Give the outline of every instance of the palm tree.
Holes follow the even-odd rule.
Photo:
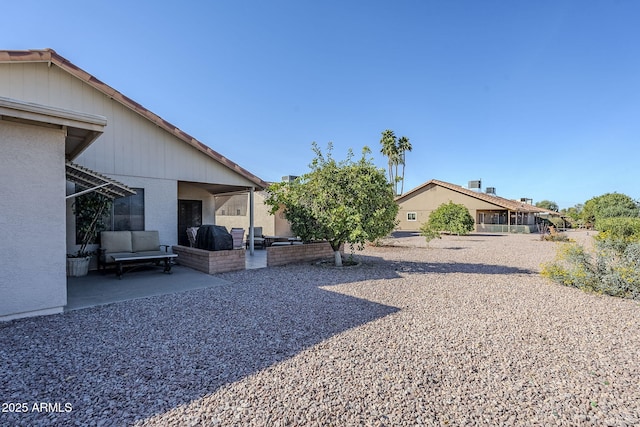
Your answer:
[[[398,147],[396,143],[397,139],[393,131],[388,129],[382,132],[382,137],[380,141],[382,146],[381,153],[388,158],[388,164],[389,182],[393,184],[395,193],[397,194],[397,166],[399,162],[399,154]],[[394,165],[396,169],[396,173],[394,175]]]
[[[404,186],[405,164],[405,155],[406,151],[412,151],[412,146],[410,142],[408,137],[404,136],[399,138],[397,148],[400,155],[400,162],[402,166],[401,191],[400,194],[403,194],[404,190]]]

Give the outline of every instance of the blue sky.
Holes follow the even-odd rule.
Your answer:
[[[314,0],[146,2],[112,0],[108,2],[22,0],[4,5],[0,37],[0,49],[26,49],[53,48],[62,56],[267,181],[306,172],[313,157],[311,142],[334,142],[334,158],[343,159],[350,147],[358,154],[365,144],[372,149],[376,164],[384,168],[387,160],[379,153],[381,132],[387,128],[410,138],[414,150],[407,154],[405,191],[433,178],[461,185],[478,179],[504,197],[554,200],[562,209],[611,191],[640,199],[638,161],[640,134],[640,2],[632,0],[563,1],[559,0],[516,1],[476,0],[320,1]]]

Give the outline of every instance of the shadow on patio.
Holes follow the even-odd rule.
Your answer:
[[[201,275],[210,280],[220,280],[215,286],[72,311],[59,315],[19,320],[0,325],[0,361],[4,368],[0,376],[0,387],[12,401],[71,403],[72,412],[12,414],[5,421],[10,424],[108,424],[127,425],[203,397],[229,384],[293,356],[301,351],[347,330],[397,312],[397,308],[322,289],[319,287],[381,278],[379,269],[357,268],[347,271],[311,266],[307,264],[222,274],[217,276]],[[160,280],[170,279],[175,283],[189,279],[177,269],[173,275],[149,272],[139,275]],[[111,276],[100,278],[109,286],[135,287],[135,272],[120,281]],[[388,278],[399,277],[392,269],[382,275]]]
[[[162,269],[155,267],[139,267],[132,271],[124,273],[122,280],[117,280],[114,272],[109,270],[104,275],[96,271],[91,271],[87,277],[67,277],[67,305],[64,309],[67,311],[141,298],[176,293],[219,285],[227,282],[215,275],[209,275],[180,265],[172,266],[172,275],[162,274]],[[255,255],[246,255],[246,269],[258,269],[266,267],[266,251],[255,251]]]

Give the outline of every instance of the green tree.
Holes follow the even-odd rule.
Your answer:
[[[342,260],[339,250],[341,245],[348,243],[362,250],[365,243],[388,235],[396,225],[396,217],[398,210],[392,186],[387,182],[384,171],[374,166],[369,148],[363,147],[361,160],[353,161],[353,152],[349,150],[347,159],[339,162],[331,157],[332,144],[329,142],[326,156],[322,153],[317,144],[313,142],[313,150],[316,156],[310,165],[310,171],[292,182],[284,182],[271,185],[268,190],[269,194],[265,202],[271,207],[271,213],[274,214],[283,206],[285,218],[290,222],[293,232],[305,241],[318,240],[328,240],[334,252],[336,266],[342,266]]]
[[[625,194],[615,193],[608,193],[592,198],[585,202],[581,215],[582,220],[587,224],[595,224],[599,219],[617,217],[638,217],[640,214],[640,206],[638,202]]]
[[[572,207],[560,209],[560,213],[570,218],[571,218],[572,222],[575,222],[579,220],[584,205],[582,204],[577,204]]]
[[[113,200],[106,196],[94,191],[77,197],[73,205],[73,211],[76,216],[76,239],[79,243],[80,247],[76,254],[68,255],[70,257],[85,257],[92,254],[86,250],[87,246],[95,241],[99,232],[106,229],[105,219],[105,215],[112,206]]]
[[[398,139],[393,131],[388,129],[382,132],[382,136],[380,142],[382,146],[381,153],[388,158],[388,173],[389,181],[393,186],[394,194],[399,196],[398,189],[398,183],[402,182],[401,192],[403,191],[404,175],[406,160],[406,151],[411,151],[412,147],[406,135]],[[400,177],[398,173],[399,165],[402,165],[402,176]]]
[[[559,211],[562,216],[569,225],[569,227],[575,228],[576,227],[581,227],[585,224],[582,219],[581,214],[583,208],[583,204],[577,204],[572,207],[567,208],[563,208]]]
[[[535,206],[538,207],[549,210],[553,211],[558,212],[559,208],[557,203],[552,201],[547,200],[543,200],[541,201],[536,203]]]
[[[451,201],[449,203],[441,205],[430,214],[427,223],[423,224],[420,230],[422,235],[426,237],[428,241],[435,237],[438,237],[440,232],[446,232],[459,235],[465,235],[474,230],[474,220],[465,206],[461,204],[456,204]]]

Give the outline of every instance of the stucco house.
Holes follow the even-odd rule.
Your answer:
[[[534,206],[524,201],[512,200],[438,180],[433,179],[397,197],[396,201],[399,206],[397,230],[418,231],[423,223],[428,221],[430,213],[441,205],[450,202],[463,205],[467,207],[476,224],[476,232],[512,232],[529,233],[538,231],[537,225],[542,218],[547,218],[558,213]]]
[[[3,196],[0,200],[0,238],[12,245],[3,245],[0,254],[6,267],[0,275],[0,320],[31,315],[61,312],[66,302],[65,254],[77,251],[73,199],[65,200],[65,196],[75,192],[77,181],[67,169],[67,161],[135,191],[135,195],[116,199],[110,219],[110,229],[158,230],[163,244],[178,245],[187,226],[216,223],[216,196],[244,193],[249,201],[250,219],[253,211],[253,194],[268,186],[263,180],[70,62],[51,49],[21,51],[0,51],[0,143],[3,153],[0,157]]]

